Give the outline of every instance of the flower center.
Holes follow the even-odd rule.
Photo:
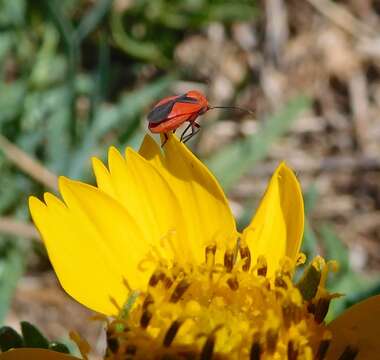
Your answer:
[[[300,256],[296,264],[287,258],[282,259],[274,278],[268,278],[266,260],[262,255],[253,264],[249,248],[241,242],[237,249],[225,251],[223,263],[218,263],[216,259],[217,249],[215,245],[210,245],[205,248],[205,260],[203,264],[185,269],[175,266],[168,268],[161,266],[152,274],[147,291],[139,295],[130,311],[109,322],[107,329],[107,352],[106,359],[199,359],[203,360],[218,359],[324,359],[330,343],[331,335],[323,321],[328,311],[330,300],[338,295],[328,293],[324,287],[328,270],[336,266],[333,262],[327,263],[320,257],[315,258],[305,269],[299,283],[293,283],[293,274],[296,267],[304,262],[305,256]],[[354,359],[357,352],[354,348],[346,348],[348,353],[342,359]]]

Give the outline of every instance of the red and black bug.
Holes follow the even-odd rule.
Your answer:
[[[180,139],[181,142],[186,142],[192,138],[200,130],[200,126],[196,121],[197,118],[209,110],[216,108],[229,108],[241,110],[251,113],[251,111],[237,107],[221,106],[210,106],[205,96],[200,91],[192,90],[182,95],[166,97],[157,103],[148,115],[147,118],[149,123],[148,128],[153,133],[162,133],[166,136],[162,146],[167,142],[167,132],[171,131],[175,132],[178,127],[187,121],[189,124],[182,133]]]

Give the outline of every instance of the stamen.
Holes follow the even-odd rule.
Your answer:
[[[261,356],[262,350],[260,343],[258,341],[254,341],[251,346],[250,353],[250,360],[260,360]]]
[[[359,351],[355,348],[350,346],[347,346],[344,350],[343,352],[338,359],[339,360],[354,360],[356,357]]]
[[[164,272],[160,270],[156,270],[151,276],[148,284],[152,287],[156,287],[159,282],[162,281],[166,289],[170,288],[173,282],[171,278],[167,276]]]
[[[154,287],[158,284],[159,281],[164,279],[165,274],[160,270],[156,270],[152,275],[150,278],[149,282],[149,286]]]
[[[177,284],[170,298],[170,302],[175,303],[177,303],[189,287],[192,284],[185,279],[183,279]]]
[[[321,341],[316,355],[316,360],[323,360],[325,357],[327,353],[328,349],[330,345],[330,339],[326,339]]]
[[[329,309],[330,299],[331,298],[320,298],[316,304],[314,316],[317,323],[321,323],[324,319],[327,314]]]
[[[314,315],[316,311],[316,305],[314,303],[310,302],[307,306],[307,310],[309,313]]]
[[[251,263],[251,254],[249,248],[245,244],[241,244],[243,245],[239,248],[240,252],[241,259],[244,260],[244,265],[243,263],[242,269],[243,271],[247,271],[250,269]]]
[[[157,258],[160,258],[160,255],[156,252],[158,252],[157,249],[152,246],[148,253],[146,253],[144,258],[143,258],[138,262],[137,269],[142,272],[143,272],[147,271],[150,267],[150,266],[158,264],[157,263]]]
[[[235,291],[239,288],[239,284],[238,280],[236,276],[232,277],[230,277],[227,281],[227,283],[231,290]]]
[[[137,350],[137,346],[132,344],[128,344],[130,345],[127,345],[125,353],[127,354],[125,355],[132,355],[132,356],[136,354]]]
[[[292,314],[292,319],[294,324],[297,324],[301,322],[302,318],[302,312],[300,307],[296,305],[293,305]]]
[[[277,276],[275,279],[275,285],[276,287],[280,287],[285,289],[289,288],[288,287],[286,283],[282,277],[281,276]]]
[[[299,253],[297,258],[296,263],[295,265],[298,266],[302,265],[306,262],[306,258],[307,259],[305,254],[303,253]]]
[[[123,332],[126,333],[130,331],[131,330],[130,326],[128,326],[126,321],[124,320],[113,320],[108,326],[109,332],[109,336],[111,337],[113,333],[119,333]]]
[[[211,245],[208,245],[205,249],[205,260],[206,264],[210,265],[214,265],[215,264],[215,260],[216,246],[215,244]]]
[[[117,338],[108,330],[107,329],[106,335],[107,349],[109,349],[112,353],[116,353],[118,351],[119,347],[119,342]]]
[[[151,294],[149,293],[148,293],[145,298],[142,306],[143,310],[147,310],[148,306],[154,304],[154,300]]]
[[[251,254],[248,247],[240,240],[235,248],[220,253],[225,256],[220,263],[217,245],[211,244],[204,248],[205,262],[199,266],[195,265],[176,263],[171,264],[160,263],[150,278],[148,292],[138,294],[141,300],[140,306],[129,306],[128,316],[122,316],[119,312],[117,319],[108,323],[107,342],[107,356],[111,359],[121,356],[126,359],[139,358],[146,360],[156,358],[163,360],[186,359],[196,360],[237,359],[244,355],[251,360],[261,360],[274,357],[281,359],[298,360],[303,357],[318,360],[326,360],[332,335],[323,322],[328,310],[330,301],[338,295],[328,293],[320,284],[318,270],[318,261],[316,267],[311,267],[297,286],[292,281],[292,276],[295,270],[294,262],[285,257],[280,260],[274,277],[267,277],[268,266],[265,256],[259,256],[256,264],[251,264]],[[358,351],[348,346],[341,355],[341,360],[353,360]],[[220,327],[224,329],[219,344],[216,332]],[[255,332],[251,342],[245,340],[250,331]],[[209,326],[217,321],[220,325],[210,332]],[[122,321],[122,328],[116,328],[115,321]],[[212,290],[211,295],[206,292]]]
[[[308,301],[314,298],[317,292],[320,282],[322,273],[319,267],[319,261],[313,261],[307,268],[300,280],[296,286],[301,293],[304,300]]]
[[[294,342],[293,341],[289,341],[288,343],[287,352],[288,360],[297,360],[298,356],[298,350],[295,346]]]
[[[174,229],[169,229],[167,233],[163,236],[161,237],[160,242],[162,248],[166,248],[167,247],[173,249],[175,249],[176,245],[175,247],[176,238],[175,236],[177,233],[178,232]]]
[[[224,257],[224,265],[226,269],[227,272],[231,272],[233,268],[234,262],[234,255],[233,251],[229,250],[226,250]]]
[[[178,320],[177,320],[173,322],[167,331],[164,338],[163,342],[163,346],[168,347],[171,345],[179,329],[182,324],[182,322]]]
[[[282,314],[285,327],[289,328],[293,322],[295,324],[299,323],[300,319],[300,310],[297,305],[291,302],[285,302],[282,306]]]
[[[151,319],[153,315],[149,310],[144,310],[142,314],[140,320],[140,325],[144,330],[148,326]]]
[[[272,354],[273,353],[275,352],[277,344],[279,334],[277,330],[273,329],[269,329],[266,333],[266,345],[268,352]]]
[[[117,303],[116,299],[111,296],[109,296],[109,299],[113,306],[117,309],[118,313],[120,313],[122,309],[121,308],[119,304]]]
[[[286,256],[280,260],[279,264],[280,268],[280,272],[283,278],[285,278],[285,277],[290,279],[292,276],[292,271],[294,268],[294,264],[292,260],[288,257]]]
[[[259,276],[263,276],[265,277],[267,273],[267,262],[264,256],[260,255],[257,260],[257,273]]]
[[[129,315],[137,299],[140,296],[140,292],[135,290],[130,292],[129,293],[127,300],[124,304],[122,308],[119,312],[119,314],[120,318],[124,319],[128,318]]]
[[[88,354],[90,353],[91,349],[91,348],[88,342],[84,339],[75,331],[70,331],[69,334],[70,339],[75,343],[79,350],[83,359],[84,360],[88,360]]]
[[[200,357],[200,360],[210,360],[212,359],[215,345],[215,336],[213,332],[207,339],[202,349]]]
[[[127,279],[124,277],[123,276],[122,282],[123,280],[123,284],[126,288],[129,294],[130,293],[132,292],[132,288],[129,283]]]
[[[163,281],[164,285],[164,286],[167,290],[168,289],[172,286],[173,282],[174,281],[167,276],[166,275]]]

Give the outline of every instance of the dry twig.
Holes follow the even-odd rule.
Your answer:
[[[266,0],[265,3],[267,16],[266,29],[266,47],[269,54],[273,56],[276,62],[280,62],[283,49],[288,40],[288,34],[289,36],[287,9],[284,4],[283,0]]]
[[[368,130],[371,128],[369,122],[369,105],[368,86],[367,81],[365,75],[361,70],[352,75],[349,81],[349,90],[351,106],[353,113],[353,117],[355,132],[358,144],[363,152],[367,154],[368,136]]]
[[[307,0],[310,4],[324,16],[348,33],[357,38],[360,39],[370,36],[374,36],[374,32],[368,25],[364,23],[359,20],[344,7],[340,5],[329,0]]]
[[[55,191],[59,190],[58,189],[57,184],[57,176],[47,169],[41,163],[34,159],[25,152],[18,147],[12,143],[6,138],[0,134],[0,148],[4,153],[6,157],[22,170],[36,180],[47,187]]]
[[[39,239],[38,233],[32,224],[24,222],[19,221],[9,217],[0,217],[0,233],[9,235],[13,235],[33,239]]]
[[[288,160],[292,167],[302,174],[306,174],[324,172],[333,172],[335,173],[339,171],[376,171],[380,170],[380,159],[366,156],[330,156],[328,158],[306,162],[303,160],[297,162],[297,159],[289,158]],[[250,174],[259,177],[267,177],[271,175],[274,169],[278,164],[278,160],[257,165]]]

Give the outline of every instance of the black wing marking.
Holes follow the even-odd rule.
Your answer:
[[[150,123],[155,124],[159,123],[165,120],[169,115],[173,108],[176,103],[190,103],[195,104],[199,101],[197,99],[192,97],[186,96],[186,94],[180,96],[156,107],[148,114],[147,118]]]

